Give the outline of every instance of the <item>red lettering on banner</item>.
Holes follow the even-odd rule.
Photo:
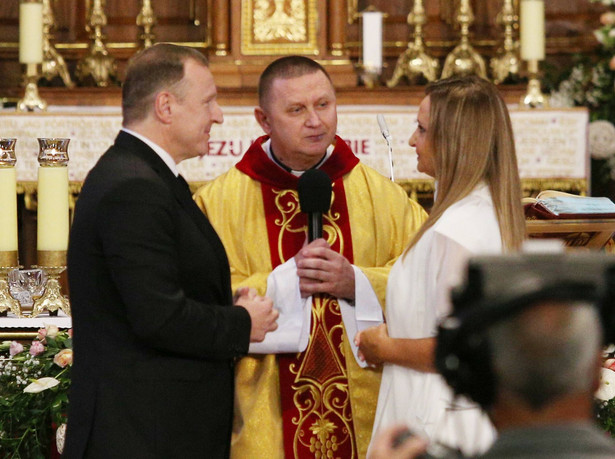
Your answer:
[[[224,152],[223,154],[223,149],[226,143],[226,141],[209,141],[208,143],[209,147],[208,152],[208,156],[225,156]]]
[[[240,140],[236,140],[234,141],[232,140],[228,142],[229,146],[229,151],[232,156],[240,156],[243,152],[242,145],[242,141]]]
[[[243,142],[240,140],[210,140],[208,143],[208,156],[241,156],[243,153]]]
[[[371,154],[370,147],[370,139],[344,139],[344,140],[354,153],[358,155],[367,155]]]

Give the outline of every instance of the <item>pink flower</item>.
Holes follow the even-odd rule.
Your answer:
[[[46,328],[42,328],[38,330],[37,335],[37,339],[42,342],[44,343],[45,342],[45,338],[47,334],[47,332]]]
[[[24,348],[22,344],[16,341],[12,341],[9,350],[10,356],[14,356],[22,352],[23,352]]]
[[[611,359],[606,359],[603,364],[603,367],[609,369],[613,371],[615,371],[615,359],[613,358],[609,358]]]
[[[68,329],[67,333],[69,338],[72,338],[73,336],[73,329],[71,328],[69,329]]]
[[[56,354],[53,359],[54,363],[64,369],[67,365],[72,365],[73,361],[73,349],[63,349]]]
[[[609,62],[609,67],[611,70],[615,70],[615,56],[613,56]]]
[[[31,345],[29,351],[32,356],[36,356],[42,353],[45,349],[44,345],[40,341],[34,340]]]
[[[600,20],[601,24],[606,25],[611,25],[615,24],[615,12],[610,11],[604,13],[600,16]]]

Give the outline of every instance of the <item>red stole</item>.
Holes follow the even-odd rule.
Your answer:
[[[345,458],[357,457],[357,446],[354,432],[345,358],[342,345],[343,329],[340,308],[336,299],[328,295],[314,295],[312,307],[312,321],[308,348],[302,353],[278,355],[285,453],[287,458],[337,457]],[[305,243],[307,235],[307,215],[301,212],[298,200],[297,187],[298,178],[282,169],[271,161],[261,147],[267,137],[261,137],[254,142],[236,167],[241,171],[261,183],[272,264],[273,268],[292,258]],[[332,204],[329,213],[323,216],[323,232],[332,249],[342,254],[352,263],[353,257],[351,233],[343,181],[343,176],[358,164],[358,159],[342,139],[336,136],[336,146],[332,155],[320,168],[329,175],[333,183]]]

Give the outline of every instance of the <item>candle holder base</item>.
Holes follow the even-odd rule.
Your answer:
[[[539,78],[539,61],[536,59],[527,60],[528,80],[527,94],[521,98],[520,105],[527,108],[545,108],[549,106],[548,97],[541,92],[541,86]]]
[[[12,297],[9,288],[9,284],[7,278],[9,272],[21,268],[21,266],[0,266],[0,316],[6,316],[9,311],[19,317],[23,317],[21,309],[21,305],[19,301]]]
[[[25,88],[25,92],[24,96],[17,104],[17,111],[24,112],[29,111],[33,111],[38,108],[39,110],[44,111],[47,109],[47,103],[40,98],[36,81],[39,75],[34,75],[29,75],[26,77],[27,81]]]
[[[522,97],[519,104],[527,108],[545,108],[549,106],[548,97],[543,94],[541,90],[540,81],[536,78],[531,78],[528,83],[528,87],[526,95]]]
[[[512,51],[505,51],[502,55],[496,56],[491,59],[490,64],[492,71],[494,84],[500,84],[506,81],[512,81],[519,80],[520,62],[516,52]]]
[[[484,60],[467,41],[462,39],[462,42],[453,49],[446,58],[444,64],[441,77],[442,79],[454,76],[462,76],[475,74],[485,79],[487,78],[486,64]]]
[[[67,297],[61,293],[61,287],[59,281],[60,274],[67,268],[64,266],[56,266],[52,267],[42,266],[38,266],[45,271],[48,277],[43,295],[34,302],[31,316],[35,317],[47,310],[52,315],[57,315],[57,310],[62,310],[66,315],[70,316],[71,314],[70,303]]]
[[[439,65],[438,60],[432,57],[425,52],[423,48],[411,43],[408,47],[399,57],[391,79],[387,81],[387,87],[391,88],[397,86],[404,76],[410,84],[422,83],[421,79],[429,82],[437,79],[438,75]]]
[[[357,65],[357,70],[359,75],[359,79],[361,84],[368,88],[373,88],[381,85],[380,79],[382,70],[383,69],[375,67],[366,67],[362,65]]]

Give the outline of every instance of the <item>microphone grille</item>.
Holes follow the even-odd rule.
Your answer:
[[[305,213],[317,213],[315,212],[325,213],[329,210],[331,202],[332,185],[330,177],[323,171],[319,169],[309,169],[303,173],[299,179],[297,188],[298,192],[301,211]]]
[[[381,132],[385,138],[390,135],[389,132],[387,124],[383,115],[378,113],[377,118],[377,119]]]

